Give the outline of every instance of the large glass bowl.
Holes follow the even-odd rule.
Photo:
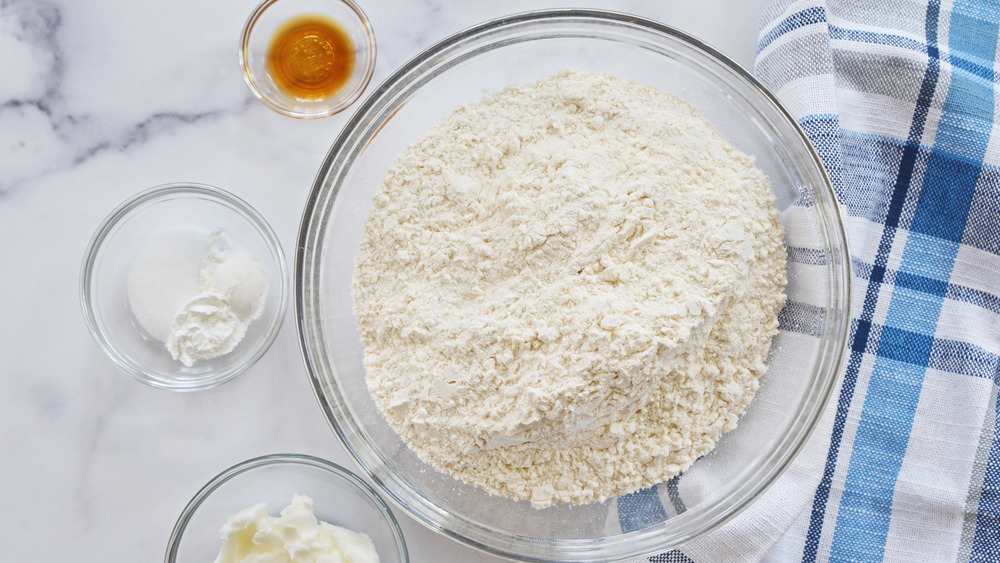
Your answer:
[[[761,494],[793,460],[821,416],[836,381],[845,347],[849,317],[849,265],[846,243],[835,197],[818,157],[792,118],[758,81],[732,61],[700,41],[668,26],[628,15],[586,10],[556,10],[520,14],[481,24],[441,41],[402,66],[366,100],[333,144],[317,176],[303,215],[296,259],[296,315],[303,354],[318,400],[329,422],[357,463],[385,492],[417,520],[472,547],[503,556],[540,561],[605,561],[646,555],[682,545],[733,517]],[[473,102],[512,83],[524,83],[566,68],[610,73],[670,92],[692,103],[730,143],[751,156],[770,179],[782,214],[788,251],[788,300],[759,391],[735,430],[723,436],[716,449],[675,480],[641,493],[580,506],[559,505],[545,509],[490,495],[431,468],[412,453],[380,415],[366,388],[361,344],[350,292],[353,265],[372,198],[389,164],[421,134],[460,105]]]

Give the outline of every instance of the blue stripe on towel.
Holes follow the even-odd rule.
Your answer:
[[[862,357],[870,343],[869,335],[879,292],[885,273],[885,268],[902,211],[903,203],[912,177],[920,140],[926,123],[927,111],[937,85],[939,69],[937,42],[937,29],[940,5],[937,0],[929,2],[925,17],[925,30],[928,48],[928,66],[923,78],[907,142],[904,147],[880,242],[872,269],[858,321],[852,324],[851,351],[840,395],[824,471],[814,499],[809,526],[803,552],[803,562],[815,563],[834,471],[837,463],[848,411],[852,402]],[[840,555],[849,555],[842,539],[840,545]],[[837,551],[837,534],[835,530],[833,551]]]
[[[649,563],[694,563],[694,561],[678,550],[674,550],[669,552],[664,553],[653,556],[648,559]]]
[[[758,45],[758,53],[765,48],[778,37],[798,28],[818,23],[822,23],[826,21],[826,15],[825,8],[816,6],[818,7],[812,7],[790,15],[759,40]]]
[[[977,86],[970,94],[993,94],[993,83],[996,78],[993,71],[1000,15],[1000,5],[995,1],[959,9],[956,5],[957,15],[964,26],[971,27],[972,31],[984,34],[977,38],[970,38],[964,50],[954,63],[967,74],[966,81]],[[996,562],[1000,553],[1000,394],[998,394],[993,432],[994,438],[983,479],[977,513],[975,534],[969,560],[973,563],[983,563]],[[983,123],[987,117],[992,124],[994,107],[989,97],[966,113],[979,123]],[[984,300],[991,303],[990,311],[997,311],[997,296],[991,295]],[[994,369],[994,385],[1000,385],[1000,369]],[[981,241],[969,241],[965,240],[982,248]],[[988,20],[989,26],[978,24]]]
[[[625,533],[645,528],[659,523],[667,519],[667,514],[659,498],[658,487],[654,486],[625,495],[618,496],[617,505],[621,530]]]
[[[863,30],[857,30],[831,25],[829,27],[830,38],[838,40],[845,40],[854,42],[876,44],[897,47],[914,51],[924,54],[928,52],[925,44],[919,41],[901,35],[881,33]]]
[[[895,487],[907,447],[920,396],[921,387],[932,352],[935,330],[948,286],[932,283],[927,293],[902,286],[893,291],[853,446],[833,537],[831,561],[882,560],[890,522]],[[969,125],[992,116],[992,89],[968,73],[952,72],[950,85],[901,261],[900,273],[943,281],[949,280],[977,182],[981,163],[990,135]],[[955,5],[949,27],[949,52],[972,53],[986,48],[992,57],[996,47],[997,25],[977,18],[963,18],[959,15],[976,9],[960,1]]]

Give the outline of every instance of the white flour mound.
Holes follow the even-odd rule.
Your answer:
[[[533,506],[598,501],[670,479],[713,448],[722,433],[733,428],[756,390],[784,296],[785,264],[782,231],[771,188],[751,159],[728,145],[690,105],[664,92],[610,76],[567,71],[531,84],[511,87],[479,103],[460,108],[408,148],[387,171],[368,218],[354,273],[353,298],[364,346],[368,388],[386,419],[419,457],[440,470],[495,494],[530,500]]]

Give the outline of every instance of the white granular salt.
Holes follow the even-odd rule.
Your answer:
[[[533,506],[598,501],[670,479],[712,449],[722,433],[733,428],[756,391],[784,297],[785,263],[781,224],[767,180],[750,158],[730,147],[688,103],[663,92],[612,76],[566,71],[531,84],[511,87],[479,103],[460,108],[410,146],[388,169],[368,217],[354,273],[353,299],[362,338],[369,391],[386,419],[421,459],[452,476],[496,494],[531,501]]]
[[[178,230],[165,233],[149,242],[138,255],[130,269],[127,281],[127,293],[130,309],[140,326],[154,338],[165,343],[170,335],[172,321],[181,306],[200,291],[198,278],[205,251],[205,238],[200,233],[184,230]]]

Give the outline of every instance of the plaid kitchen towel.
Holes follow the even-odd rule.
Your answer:
[[[649,558],[650,562],[723,561],[843,561],[1000,562],[1000,179],[1000,134],[994,126],[1000,92],[997,86],[1000,3],[993,1],[821,0],[777,0],[762,16],[755,74],[776,93],[803,128],[825,162],[841,206],[850,243],[854,278],[853,313],[848,353],[842,377],[824,421],[790,471],[749,510],[710,535],[678,550]]]

